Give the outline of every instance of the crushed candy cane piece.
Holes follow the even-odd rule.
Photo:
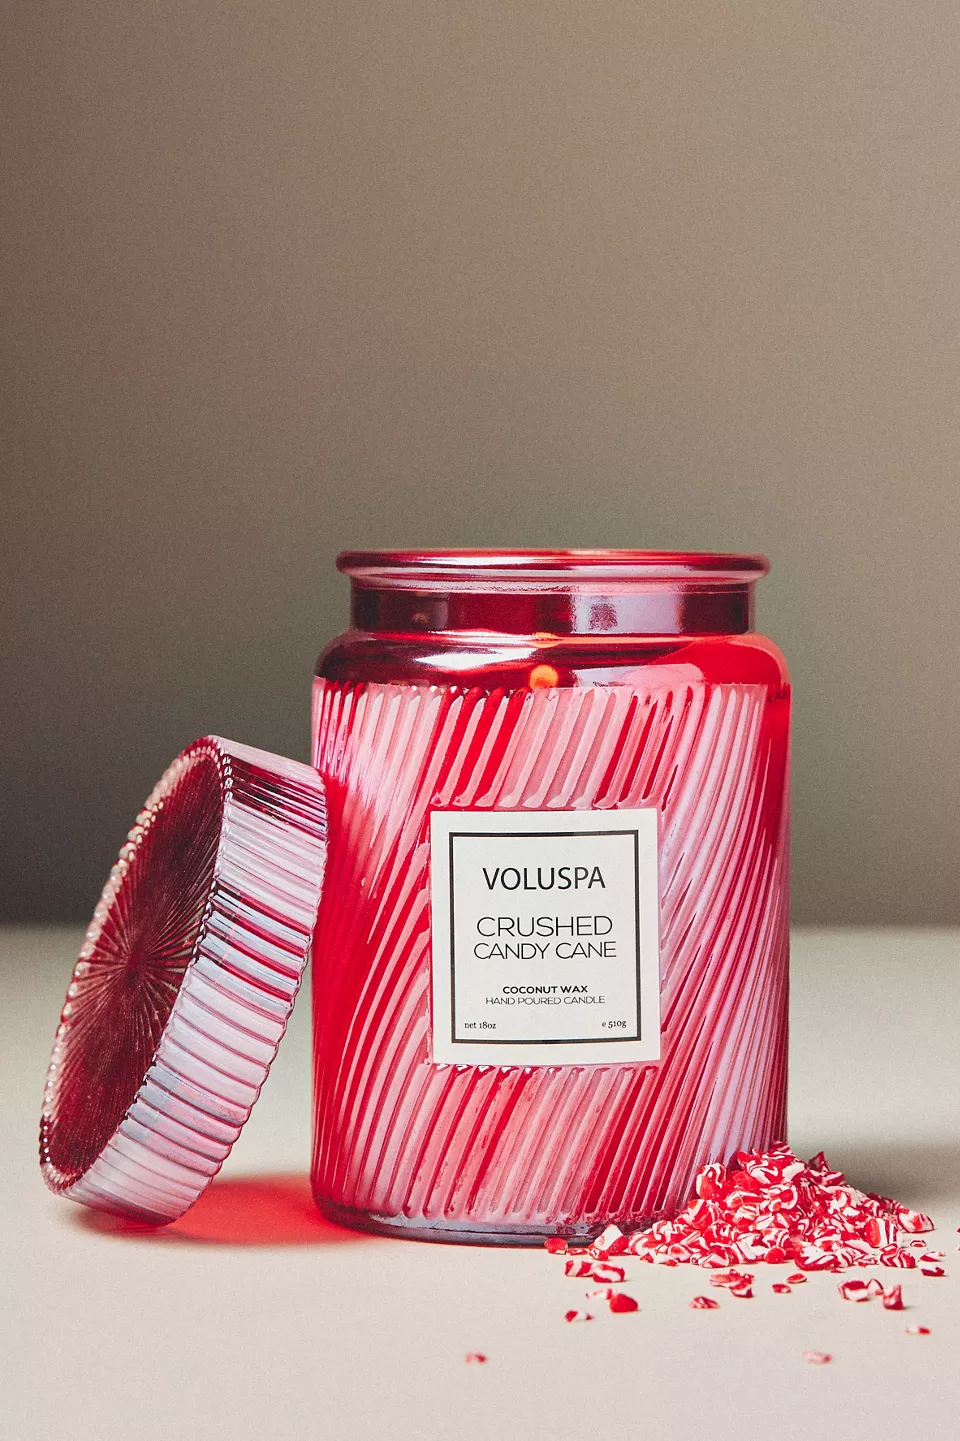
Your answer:
[[[625,1272],[622,1266],[606,1263],[595,1263],[592,1268],[592,1278],[601,1283],[615,1284],[625,1281]]]
[[[728,1289],[730,1294],[736,1298],[745,1299],[752,1298],[754,1294],[750,1283],[731,1286]]]
[[[572,1323],[592,1321],[594,1318],[590,1313],[580,1310],[572,1309],[565,1312],[564,1318],[566,1322]]]
[[[726,1168],[721,1162],[712,1162],[703,1167],[697,1177],[695,1184],[696,1195],[707,1200],[718,1200],[723,1196],[726,1177]]]
[[[921,1262],[939,1263],[945,1259],[945,1252],[938,1250],[927,1250],[920,1258]]]
[[[843,1299],[856,1302],[865,1302],[871,1300],[873,1293],[868,1287],[867,1283],[862,1280],[855,1279],[840,1283],[837,1289]]]
[[[555,1236],[546,1238],[544,1245],[548,1253],[553,1254],[565,1254],[568,1250],[568,1243],[564,1238]]]
[[[611,1223],[596,1237],[589,1249],[591,1253],[595,1254],[600,1258],[605,1259],[610,1256],[620,1254],[626,1250],[628,1239],[616,1224]]]
[[[638,1302],[631,1296],[626,1293],[620,1292],[615,1292],[609,1299],[609,1308],[612,1313],[627,1313],[639,1310]]]
[[[945,1277],[945,1272],[944,1267],[937,1265],[931,1266],[921,1266],[921,1275],[932,1277]]]
[[[585,1294],[585,1299],[590,1300],[600,1300],[609,1301],[615,1293],[612,1287],[608,1286],[604,1286],[589,1290]]]
[[[899,1227],[896,1222],[888,1217],[871,1217],[864,1226],[864,1237],[869,1244],[877,1248],[896,1242]]]
[[[780,1295],[792,1293],[792,1287],[785,1283],[773,1283],[772,1288],[773,1292]]]
[[[586,1259],[570,1259],[565,1262],[564,1274],[569,1277],[580,1278],[585,1278],[593,1276],[593,1262]]]
[[[809,1364],[822,1365],[831,1362],[832,1356],[828,1353],[810,1350],[805,1350],[802,1354],[802,1359]]]
[[[791,1287],[798,1284],[805,1284],[807,1280],[807,1276],[801,1272],[795,1272],[787,1276],[786,1280]]]
[[[877,1278],[871,1278],[867,1283],[867,1291],[872,1297],[881,1296],[885,1294],[882,1282]]]
[[[729,1270],[725,1272],[716,1272],[709,1277],[711,1286],[728,1287],[750,1284],[754,1278],[752,1273]]]
[[[467,1353],[464,1359],[467,1364],[484,1364],[487,1360],[487,1356],[482,1353]]]
[[[765,1153],[755,1152],[737,1152],[735,1158],[742,1171],[759,1183],[761,1187],[787,1183],[806,1169],[803,1163],[790,1153],[786,1147],[779,1147]]]
[[[934,1229],[934,1223],[929,1216],[906,1207],[899,1207],[899,1222],[901,1229],[913,1233],[927,1232]]]
[[[930,1328],[920,1325],[914,1324],[905,1328],[905,1333],[908,1335],[930,1335]]]
[[[700,1295],[693,1298],[689,1304],[691,1309],[717,1309],[720,1304],[717,1300],[704,1295]]]
[[[881,1265],[910,1269],[914,1269],[917,1263],[915,1255],[909,1250],[895,1246],[882,1247],[878,1255],[878,1259]]]
[[[888,1291],[884,1291],[882,1295],[882,1304],[885,1309],[900,1311],[905,1309],[902,1294],[902,1286],[898,1283]]]
[[[830,1250],[817,1246],[802,1243],[798,1248],[797,1260],[799,1265],[806,1270],[838,1270],[842,1268],[842,1263],[839,1257]]]

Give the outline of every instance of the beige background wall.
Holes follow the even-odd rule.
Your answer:
[[[84,917],[125,829],[157,773],[183,743],[206,729],[302,755],[313,655],[345,615],[345,586],[331,566],[338,547],[381,544],[574,544],[765,549],[776,567],[761,596],[761,624],[788,652],[797,685],[795,911],[803,921],[958,921],[957,823],[960,395],[960,13],[954,0],[798,0],[786,5],[665,0],[219,4],[14,1],[4,11],[7,425],[2,576],[8,587],[1,787],[6,917]]]

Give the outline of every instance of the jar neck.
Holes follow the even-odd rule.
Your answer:
[[[623,594],[601,591],[570,594],[494,594],[484,591],[429,592],[380,590],[353,582],[351,600],[351,626],[360,631],[394,633],[480,632],[525,635],[629,635],[742,634],[753,630],[754,605],[751,585],[721,591],[701,592],[663,586],[646,592]]]
[[[743,634],[753,629],[754,583],[768,569],[764,558],[673,553],[596,551],[592,552],[386,552],[348,553],[338,558],[338,566],[351,577],[351,621],[356,630],[397,634],[472,633],[562,636]]]

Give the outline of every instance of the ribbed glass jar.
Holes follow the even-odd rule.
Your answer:
[[[789,682],[781,653],[752,630],[753,585],[768,569],[763,557],[618,551],[345,553],[337,563],[352,581],[352,626],[320,655],[314,692],[313,759],[327,782],[330,833],[327,875],[314,947],[315,1117],[313,1188],[321,1211],[341,1223],[420,1239],[528,1245],[548,1235],[587,1236],[609,1219],[631,1228],[682,1205],[703,1162],[784,1140],[787,1037]],[[477,934],[507,930],[499,947],[465,945],[474,897],[466,867],[475,853],[481,893]],[[626,988],[633,967],[653,980],[653,1002],[629,1001]],[[614,847],[625,844],[636,857],[637,896]],[[546,961],[515,938],[549,933]],[[588,995],[574,1022],[566,1009],[576,980]],[[503,867],[478,827],[504,837]],[[539,1044],[491,1044],[498,1028]],[[545,864],[589,856],[603,867]],[[624,1059],[646,1045],[658,1059]],[[559,943],[556,929],[591,939]],[[653,879],[642,899],[644,854]],[[636,942],[623,918],[636,912]],[[527,1006],[522,1022],[505,1005]]]

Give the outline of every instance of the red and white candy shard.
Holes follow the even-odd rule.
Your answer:
[[[566,1322],[573,1323],[590,1321],[594,1318],[590,1313],[580,1310],[572,1309],[565,1312],[564,1318]]]
[[[945,1274],[944,1267],[937,1265],[932,1266],[921,1266],[921,1272],[924,1276],[937,1277],[943,1277]]]
[[[467,1353],[465,1356],[465,1362],[469,1364],[481,1364],[486,1363],[487,1359],[486,1355],[482,1353]]]
[[[773,1283],[772,1288],[773,1292],[780,1295],[792,1293],[792,1287],[785,1283]]]
[[[899,1311],[905,1309],[902,1294],[902,1286],[898,1283],[888,1291],[884,1291],[882,1297],[882,1306],[887,1309]]]
[[[637,1311],[639,1309],[637,1301],[628,1294],[620,1292],[615,1292],[609,1299],[609,1307],[611,1312],[616,1313],[625,1313]]]
[[[565,1264],[564,1273],[567,1277],[584,1278],[593,1276],[593,1262],[586,1259],[568,1259]]]
[[[691,1309],[702,1309],[706,1310],[718,1308],[720,1303],[716,1300],[707,1296],[700,1295],[693,1298],[689,1304]]]
[[[822,1270],[835,1271],[842,1269],[844,1262],[833,1249],[827,1249],[822,1246],[803,1243],[797,1247],[796,1258],[798,1262],[804,1269],[812,1271]]]
[[[878,1260],[881,1265],[910,1269],[914,1269],[917,1264],[915,1255],[906,1248],[900,1248],[895,1245],[882,1247],[878,1253]]]
[[[907,1335],[929,1335],[931,1330],[927,1327],[915,1324],[907,1327],[905,1331]]]
[[[590,1273],[596,1281],[608,1284],[616,1284],[625,1280],[625,1269],[618,1265],[600,1262],[593,1265]]]
[[[737,1152],[735,1158],[742,1171],[750,1175],[763,1186],[770,1186],[787,1183],[806,1169],[805,1165],[783,1147],[766,1153],[754,1152]]]
[[[625,1251],[629,1240],[615,1223],[610,1223],[596,1238],[588,1249],[590,1254],[601,1260],[605,1260],[610,1256],[619,1254]]]
[[[590,1300],[600,1300],[609,1301],[615,1293],[612,1287],[608,1286],[604,1286],[589,1290],[585,1294],[585,1299]]]
[[[927,1250],[920,1258],[921,1262],[937,1263],[945,1260],[945,1252],[938,1250]]]
[[[753,1297],[752,1285],[748,1284],[735,1285],[728,1288],[731,1295],[737,1298],[744,1299],[748,1299]]]
[[[891,1218],[875,1217],[868,1220],[864,1228],[864,1236],[870,1245],[878,1248],[896,1242],[898,1231],[898,1224]]]
[[[926,1232],[934,1229],[934,1223],[928,1215],[904,1207],[898,1206],[900,1226],[905,1231],[917,1233]]]
[[[568,1245],[565,1239],[561,1237],[547,1237],[544,1243],[546,1251],[551,1254],[565,1254],[568,1249]]]
[[[709,1279],[711,1285],[719,1287],[730,1288],[748,1285],[752,1282],[754,1278],[752,1273],[731,1270],[724,1272],[715,1272]]]
[[[842,1298],[848,1301],[865,1302],[871,1300],[874,1293],[863,1280],[849,1280],[841,1283],[838,1287],[838,1291]]]
[[[832,1359],[831,1354],[810,1350],[805,1350],[802,1354],[802,1359],[809,1364],[820,1365],[829,1363]]]

